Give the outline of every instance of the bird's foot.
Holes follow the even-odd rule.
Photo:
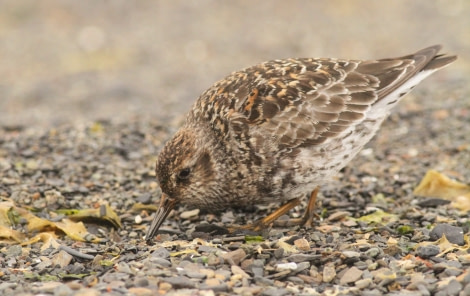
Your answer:
[[[314,211],[315,209],[317,197],[319,191],[319,187],[316,187],[312,192],[309,199],[307,206],[305,210],[304,216],[301,218],[294,219],[290,219],[286,221],[272,221],[274,222],[274,226],[295,226],[297,225],[302,226],[308,228],[312,228],[314,219],[317,216]]]
[[[275,226],[285,227],[294,226],[298,225],[310,228],[313,227],[313,221],[315,216],[316,216],[314,212],[316,203],[317,195],[319,190],[319,186],[312,191],[304,216],[302,218],[285,220],[286,221],[275,221],[280,217],[287,213],[291,209],[300,204],[300,199],[296,198],[289,201],[285,204],[269,215],[265,217],[258,220],[252,224],[231,229],[232,234],[236,229],[245,230],[252,230],[257,232],[268,228],[272,223]]]

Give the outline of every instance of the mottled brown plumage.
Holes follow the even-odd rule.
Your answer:
[[[351,160],[374,135],[393,106],[418,83],[433,72],[453,62],[457,57],[438,55],[441,46],[433,46],[404,57],[369,61],[306,58],[269,61],[231,74],[208,89],[200,96],[187,116],[186,122],[162,150],[157,161],[156,174],[163,193],[160,207],[146,237],[149,241],[173,207],[179,203],[212,210],[223,210],[229,207],[241,207],[270,202],[283,202],[305,195],[335,174]]]

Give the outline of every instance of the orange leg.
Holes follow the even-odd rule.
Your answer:
[[[303,217],[298,219],[291,219],[285,222],[288,223],[275,223],[281,221],[275,221],[280,217],[296,206],[300,204],[300,200],[297,198],[289,201],[278,209],[269,215],[253,223],[253,224],[242,227],[244,229],[250,229],[256,231],[268,228],[270,224],[274,223],[275,226],[292,226],[299,225],[307,227],[313,227],[313,218],[315,217],[315,213],[314,213],[318,191],[319,191],[319,186],[316,189],[312,191],[305,213]]]

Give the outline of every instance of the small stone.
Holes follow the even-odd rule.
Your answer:
[[[6,253],[7,257],[16,257],[21,255],[23,249],[21,245],[15,245],[8,247],[8,248]]]
[[[424,259],[426,259],[435,256],[440,253],[440,249],[439,246],[435,245],[429,245],[425,246],[422,246],[418,247],[416,251],[418,256]]]
[[[463,295],[470,295],[470,283],[466,284],[463,290]]]
[[[368,257],[374,258],[378,256],[381,252],[382,251],[378,248],[374,247],[369,249],[365,252],[365,255],[370,256]]]
[[[283,258],[284,254],[284,249],[280,248],[277,248],[274,252],[274,256],[276,259],[280,259]]]
[[[214,277],[221,280],[221,281],[225,281],[229,279],[231,275],[231,272],[227,270],[221,269],[217,270],[216,269]]]
[[[276,264],[276,271],[292,270],[296,270],[297,268],[297,264],[294,262],[289,262],[287,263],[282,263]]]
[[[452,279],[446,287],[445,289],[447,293],[447,295],[459,295],[459,292],[462,291],[463,287],[461,283],[458,281],[454,279]]]
[[[214,253],[210,253],[207,257],[207,265],[210,266],[217,266],[221,264],[221,260],[224,260],[215,254]]]
[[[304,238],[301,238],[294,241],[294,245],[300,250],[305,251],[309,251],[310,249],[310,245],[308,241]]]
[[[294,262],[296,263],[308,261],[313,261],[318,259],[322,257],[321,256],[320,254],[313,254],[315,255],[309,254],[293,254],[286,258],[288,262]]]
[[[327,221],[333,222],[335,221],[342,220],[342,219],[351,215],[351,213],[344,211],[338,211],[336,212],[331,214],[327,219]]]
[[[152,263],[160,266],[161,267],[170,267],[172,265],[171,262],[165,259],[161,258],[151,258],[150,262],[152,262]]]
[[[144,296],[153,295],[153,291],[152,290],[148,288],[138,287],[131,287],[128,289],[128,293],[131,295],[140,296]]]
[[[342,254],[347,258],[358,258],[360,257],[360,253],[359,252],[351,251],[343,251]]]
[[[232,273],[235,275],[240,275],[244,278],[250,278],[250,276],[238,266],[234,265],[232,265],[231,268]]]
[[[300,277],[294,276],[290,276],[287,278],[287,282],[288,281],[292,283],[297,285],[301,285],[305,283],[304,282]]]
[[[204,281],[205,284],[209,286],[216,286],[220,284],[221,284],[220,280],[215,278],[209,278]]]
[[[356,287],[362,290],[370,286],[372,283],[373,282],[371,278],[367,278],[365,279],[361,279],[356,281],[355,284]]]
[[[385,268],[381,268],[378,270],[373,271],[372,274],[376,282],[380,282],[380,285],[385,285],[389,283],[394,281],[396,279],[396,275],[393,271],[389,269],[384,267]]]
[[[430,238],[435,241],[436,240],[440,239],[443,235],[445,235],[448,241],[454,244],[460,245],[464,245],[465,244],[464,237],[464,232],[462,228],[460,227],[453,226],[448,224],[439,224],[434,227],[430,233]]]
[[[311,266],[313,267],[309,270],[309,276],[313,278],[316,284],[320,284],[323,280],[322,278],[322,274],[318,272],[318,271],[315,266]],[[300,276],[299,274],[298,276]]]
[[[199,272],[199,270],[186,270],[185,274],[190,278],[199,279],[205,279],[206,277],[207,276],[203,273]]]
[[[159,285],[159,289],[162,291],[169,291],[173,287],[170,283],[166,282],[160,282]]]
[[[221,257],[229,262],[230,264],[239,265],[241,261],[245,256],[246,258],[246,254],[244,250],[240,248],[241,249],[233,250],[235,251],[228,252],[222,255]]]
[[[52,282],[47,282],[38,284],[37,286],[33,286],[32,291],[36,293],[53,293],[55,289],[59,287],[64,284],[58,282],[54,282],[50,281]]]
[[[463,270],[455,268],[449,267],[451,268],[447,268],[444,270],[444,274],[445,274],[449,276],[454,276],[456,277],[460,275],[461,273],[462,275]]]
[[[72,295],[73,293],[72,289],[66,285],[60,285],[54,289],[53,294],[55,296],[65,296]]]
[[[379,289],[374,289],[372,290],[368,290],[362,291],[362,295],[360,296],[381,296],[385,294],[383,292],[378,290]]]
[[[99,291],[94,289],[89,288],[86,288],[82,289],[78,290],[80,291],[75,292],[74,296],[97,296],[103,294]]]
[[[294,273],[296,273],[296,274],[301,272],[309,268],[310,268],[310,263],[308,262],[300,262],[299,264],[298,262],[296,269],[295,267]]]
[[[347,284],[355,282],[361,278],[363,272],[356,267],[351,267],[344,273],[340,280],[340,284],[343,285],[347,285]]]
[[[255,283],[260,286],[273,286],[274,284],[274,280],[266,278],[267,277],[257,277],[255,278],[254,279]]]
[[[292,294],[289,290],[282,288],[268,287],[268,288],[262,291],[261,295],[268,296],[282,296]]]
[[[367,269],[370,271],[376,270],[378,267],[378,263],[376,262],[374,262],[372,263],[367,266]]]
[[[147,278],[143,277],[137,277],[134,281],[134,285],[137,287],[145,287],[149,285],[149,282]]]
[[[260,293],[263,289],[263,287],[259,286],[251,286],[249,287],[239,287],[233,288],[233,293],[234,291],[236,295],[259,295]]]
[[[184,220],[191,219],[189,218],[195,217],[199,215],[200,209],[192,209],[194,210],[185,211],[180,214],[180,218]]]
[[[51,262],[53,266],[57,266],[57,265],[63,268],[71,263],[73,256],[69,254],[63,250],[61,250],[61,251],[54,255],[52,259],[51,258]]]
[[[324,266],[323,273],[323,282],[327,283],[332,281],[336,276],[336,272],[335,267],[333,263],[328,263]]]
[[[162,247],[160,247],[151,253],[151,255],[152,257],[163,258],[165,259],[170,258],[170,253],[166,248]]]
[[[184,276],[172,276],[174,277],[163,278],[162,280],[172,285],[173,288],[178,289],[190,288],[195,288],[195,283],[193,282],[188,278]]]
[[[214,278],[215,276],[215,271],[211,269],[208,269],[202,268],[198,271],[203,274],[204,274],[207,279]]]

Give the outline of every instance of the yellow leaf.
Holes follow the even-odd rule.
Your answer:
[[[441,198],[452,201],[451,205],[458,209],[466,212],[470,211],[470,186],[451,179],[444,175],[434,170],[429,170],[419,184],[415,189],[413,193],[420,196]]]
[[[60,245],[56,240],[56,236],[54,233],[50,232],[43,232],[38,234],[29,240],[25,242],[21,243],[21,245],[28,245],[36,243],[42,240],[43,244],[41,247],[41,251],[43,251],[49,248],[59,249]]]
[[[116,228],[123,228],[119,216],[112,209],[109,205],[105,204],[107,205],[102,205],[98,208],[94,209],[84,209],[78,210],[76,209],[72,210],[66,209],[68,210],[61,210],[55,211],[68,216],[69,219],[76,221],[87,221],[91,220],[96,221],[104,221],[109,223]]]
[[[384,224],[399,220],[397,215],[396,215],[385,212],[382,210],[378,210],[368,215],[362,216],[356,220],[369,223]]]
[[[0,225],[0,238],[6,239],[10,241],[12,242],[10,243],[17,243],[21,242],[24,238],[24,235],[21,233],[8,227],[6,227],[2,225]]]
[[[68,219],[63,219],[62,221],[56,222],[54,223],[56,227],[62,231],[68,236],[73,239],[79,241],[86,241],[99,242],[99,239],[97,238],[93,235],[87,232],[86,228],[82,222],[74,222]]]

